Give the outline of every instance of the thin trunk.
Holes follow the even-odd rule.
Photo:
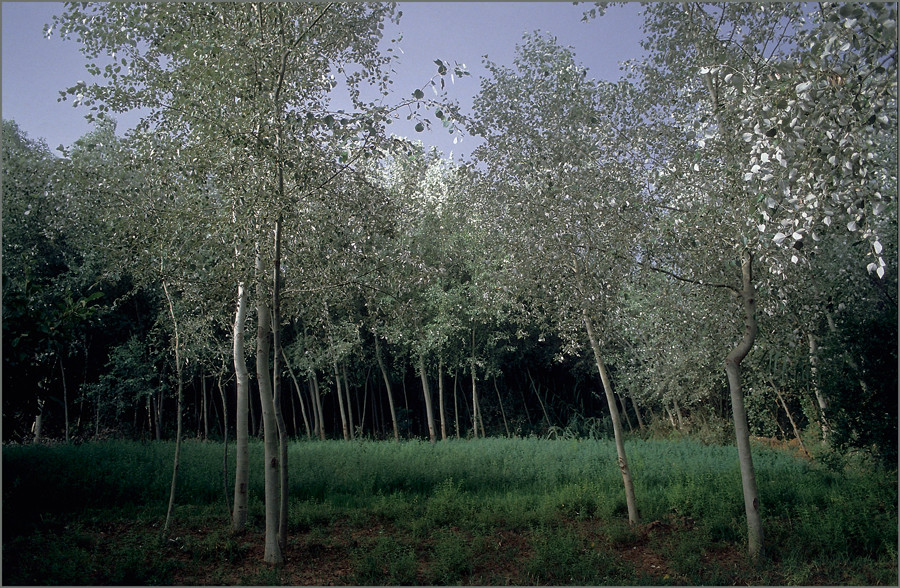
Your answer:
[[[528,409],[528,405],[523,388],[520,386],[518,386],[523,401],[523,405],[528,423],[530,428],[533,424],[532,420],[530,416],[530,412]]]
[[[288,435],[284,418],[281,393],[282,389],[282,376],[280,363],[283,353],[281,342],[281,237],[282,221],[280,216],[275,224],[274,239],[273,287],[272,298],[272,383],[272,396],[275,422],[277,429],[279,461],[279,492],[280,496],[277,539],[282,554],[287,546],[289,482],[288,459]],[[279,183],[281,192],[283,195],[283,183],[281,171],[279,166]]]
[[[232,521],[232,530],[237,533],[244,531],[247,518],[249,471],[249,443],[250,413],[249,374],[244,353],[244,328],[247,311],[247,297],[243,282],[238,282],[237,301],[233,331],[233,358],[236,380],[236,433],[234,503]]]
[[[229,497],[228,478],[228,421],[227,398],[222,383],[222,375],[220,371],[218,378],[218,387],[222,401],[223,409],[223,425],[222,429],[223,433],[223,491],[227,514],[229,519],[232,519],[232,510]],[[226,368],[223,364],[223,370]]]
[[[441,433],[441,439],[446,442],[447,438],[447,433],[444,394],[443,367],[442,358],[440,358],[438,368],[438,384],[439,392],[438,397],[440,421]]]
[[[672,429],[679,430],[675,420],[674,414],[668,404],[665,405],[665,410],[669,418]]]
[[[457,396],[458,380],[458,375],[454,372],[454,386],[453,390],[454,406],[454,412],[455,426],[456,438],[459,439],[460,437],[459,419],[458,402]]]
[[[639,517],[634,494],[633,482],[627,461],[624,443],[624,435],[611,383],[604,363],[602,359],[600,348],[589,313],[586,308],[582,310],[584,322],[604,389],[612,421],[619,466],[624,484],[629,523],[633,525],[639,523]]]
[[[640,411],[636,402],[633,394],[629,394],[628,396],[630,399],[638,422],[639,428],[642,432],[645,428],[645,427]]]
[[[806,449],[802,440],[799,429],[795,422],[783,396],[772,380],[769,378],[769,382],[776,394],[781,406],[785,411],[793,430],[794,435],[797,440],[802,451],[809,457],[809,453]]]
[[[282,357],[296,389],[296,394],[301,406],[301,412],[305,428],[307,439],[311,439],[311,434],[310,425],[306,409],[304,400],[302,396],[301,389],[297,380],[296,376],[288,359],[282,347]]]
[[[264,561],[271,564],[279,564],[283,562],[283,556],[278,536],[280,512],[280,474],[278,433],[276,421],[270,362],[272,321],[263,286],[264,275],[261,258],[258,252],[256,260],[258,284],[257,309],[257,340],[256,369],[261,407],[264,445],[265,515],[265,540]]]
[[[472,405],[473,438],[477,439],[479,435],[478,432],[478,407],[476,381],[475,366],[474,356],[471,363],[472,400]]]
[[[633,432],[634,428],[627,409],[626,400],[625,396],[620,394],[616,394],[618,400],[621,405],[624,416],[630,432]]]
[[[206,379],[202,377],[201,380],[202,408],[201,412],[202,412],[203,425],[204,429],[203,436],[204,441],[208,440],[209,434],[208,408],[207,395]]]
[[[497,395],[505,430],[507,438],[510,438],[510,433],[502,402],[502,400],[497,383],[496,377],[494,377],[493,380],[495,391]]]
[[[385,384],[392,422],[395,441],[399,441],[399,431],[396,412],[389,377],[382,356],[380,348],[378,336],[376,332],[374,335],[375,343],[375,351],[376,359],[382,374]]]
[[[338,404],[344,441],[349,441],[350,437],[348,424],[345,412],[344,399],[338,368],[336,360],[333,360],[333,371],[336,385]]]
[[[748,532],[749,554],[753,560],[760,559],[764,554],[764,540],[756,481],[749,439],[749,429],[744,402],[741,379],[741,362],[753,347],[758,329],[756,317],[756,293],[752,278],[752,253],[745,251],[742,262],[742,288],[739,294],[745,314],[745,326],[743,338],[738,344],[726,357],[725,364],[729,385],[738,451]]]
[[[310,394],[312,399],[313,404],[312,409],[314,413],[314,434],[321,440],[325,441],[324,423],[322,403],[320,396],[317,378],[313,370],[308,378]]]
[[[826,414],[828,407],[828,400],[826,395],[820,385],[818,374],[818,349],[817,340],[814,334],[808,332],[809,358],[812,385],[819,408],[821,422],[820,424],[823,442],[827,439],[829,431],[828,421]],[[833,321],[829,314],[828,318],[830,327],[834,328]]]
[[[183,373],[181,353],[180,335],[172,301],[165,281],[163,281],[163,287],[173,325],[175,337],[175,352],[177,379],[177,401],[175,450],[173,462],[173,468],[167,512],[163,531],[165,535],[169,531],[175,498],[178,472],[179,468],[182,431]]]
[[[346,367],[346,362],[341,362],[341,369],[343,380],[343,388],[346,399],[346,407],[350,436],[351,440],[355,438],[356,428],[352,408],[351,396],[350,393]]]
[[[68,398],[65,373],[61,355],[59,358],[59,366],[62,380],[65,426],[65,437],[66,443],[70,443],[70,425],[69,421]]]
[[[436,436],[433,413],[431,394],[425,367],[424,356],[419,353],[418,360],[418,366],[423,389],[423,393],[425,402],[427,426],[429,435],[430,443],[436,443]]]
[[[530,370],[525,370],[528,376],[533,390],[538,400],[542,410],[545,420],[547,427],[551,427],[551,422],[546,408],[540,394],[537,386],[530,374]]]
[[[41,442],[43,409],[45,402],[43,399],[38,399],[37,402],[38,409],[36,413],[32,429],[33,435],[33,442],[37,444]],[[99,424],[97,427],[97,437],[99,434]]]
[[[673,398],[673,403],[675,411],[676,416],[678,421],[678,425],[680,430],[684,430],[684,421],[680,407],[677,401],[677,398]]]
[[[158,398],[156,404],[156,433],[157,441],[162,440],[163,436],[164,423],[163,419],[164,411],[164,404],[165,396],[163,391],[161,388],[158,393]],[[98,429],[97,434],[99,434],[99,418],[97,424]]]

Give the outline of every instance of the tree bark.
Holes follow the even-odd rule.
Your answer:
[[[642,432],[645,428],[645,426],[639,409],[634,397],[634,395],[629,393],[628,397],[630,398],[636,417],[638,422],[639,428]]]
[[[163,530],[164,534],[168,533],[175,499],[178,472],[180,464],[180,455],[182,431],[183,373],[182,361],[180,349],[180,335],[172,301],[165,280],[162,285],[167,300],[175,336],[175,351],[177,382],[177,403],[175,451],[173,461],[173,470],[170,488],[170,492],[166,518]]]
[[[435,444],[436,440],[435,426],[434,423],[432,402],[430,389],[425,368],[424,355],[420,353],[418,357],[418,367],[423,388],[423,392],[425,403],[427,424],[430,442]]]
[[[442,358],[440,358],[438,368],[438,392],[439,390],[438,398],[441,435],[442,442],[447,440],[446,415],[445,410],[444,389],[444,385],[442,369],[443,365]]]
[[[346,361],[341,361],[341,369],[343,380],[343,388],[346,399],[346,406],[349,429],[351,440],[356,438],[356,429],[353,412],[346,367]]]
[[[323,441],[327,438],[324,429],[324,414],[320,392],[317,379],[315,372],[312,372],[311,379],[311,391],[314,401],[314,408],[317,416],[318,438]]]
[[[585,325],[603,386],[613,425],[619,467],[623,480],[625,491],[629,522],[632,526],[640,521],[635,499],[633,483],[627,460],[624,443],[624,434],[610,379],[601,355],[600,349],[588,311],[585,307],[582,312]]]
[[[756,481],[749,439],[749,428],[744,403],[741,378],[741,363],[754,345],[758,327],[756,316],[756,294],[752,276],[752,253],[748,250],[744,252],[742,263],[742,288],[739,293],[745,316],[744,334],[740,342],[726,357],[725,364],[729,385],[740,467],[745,508],[748,530],[749,553],[752,559],[757,560],[764,556],[764,540]]]
[[[502,401],[502,398],[497,385],[496,377],[494,377],[493,380],[495,391],[497,395],[505,430],[507,438],[511,437],[510,436],[510,432],[505,414],[505,412]]]
[[[288,360],[283,348],[281,350],[283,360],[296,389],[296,394],[300,404],[302,416],[305,428],[307,439],[311,439],[311,432],[309,419],[300,387],[295,374],[289,361]]]
[[[275,413],[273,390],[270,367],[270,355],[271,347],[269,337],[272,331],[271,315],[266,300],[263,283],[264,277],[261,258],[258,253],[256,262],[258,271],[257,296],[257,339],[256,370],[261,406],[264,443],[265,515],[265,542],[264,561],[271,564],[279,564],[283,562],[283,556],[278,537],[280,510],[280,473],[278,435]]]
[[[386,388],[387,395],[391,416],[395,441],[399,441],[399,431],[396,413],[389,376],[384,363],[381,352],[377,333],[374,333],[375,345],[375,353],[377,362],[381,371]]]
[[[249,374],[244,353],[244,328],[247,311],[247,297],[243,282],[239,282],[233,334],[233,358],[236,380],[236,459],[232,530],[236,533],[242,532],[245,528],[247,517],[249,470],[249,429],[250,421]]]
[[[281,296],[281,231],[282,221],[280,217],[276,222],[275,229],[272,306],[272,324],[273,344],[272,363],[273,407],[278,436],[279,464],[279,489],[280,493],[278,526],[277,537],[279,546],[282,552],[286,549],[287,541],[288,506],[289,492],[288,484],[289,480],[287,453],[288,435],[283,413],[281,392],[282,388],[282,378],[280,362],[283,355],[280,326],[281,322],[280,302]],[[283,182],[281,182],[281,170],[279,169],[280,186],[283,193]]]
[[[781,406],[785,411],[793,430],[794,435],[798,442],[799,446],[804,453],[809,457],[809,452],[806,450],[796,423],[793,418],[784,398],[779,389],[775,385],[770,377],[769,382],[776,394]]]
[[[345,441],[350,441],[349,429],[347,419],[345,412],[343,393],[336,358],[333,362],[333,371],[335,379],[337,393],[338,405],[342,427],[343,437]]]
[[[224,498],[229,520],[232,520],[232,510],[229,498],[228,485],[228,421],[227,398],[222,383],[222,373],[220,371],[217,382],[223,406],[223,425],[222,429],[223,435],[223,484]],[[224,371],[225,366],[221,367]]]
[[[809,358],[812,385],[819,408],[820,413],[822,441],[826,441],[828,436],[829,428],[826,414],[828,407],[828,399],[824,392],[821,388],[818,376],[818,347],[817,340],[814,334],[808,332]],[[834,324],[829,314],[829,325],[833,330]]]

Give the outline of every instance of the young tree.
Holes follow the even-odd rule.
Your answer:
[[[631,251],[629,212],[636,189],[627,179],[631,176],[628,157],[619,144],[616,104],[622,101],[621,88],[587,79],[585,69],[577,65],[571,52],[558,46],[554,38],[528,34],[517,50],[514,70],[488,62],[490,77],[482,81],[481,91],[475,100],[475,130],[487,140],[476,152],[503,192],[508,258],[519,275],[519,286],[537,295],[538,305],[552,312],[562,334],[568,338],[573,352],[580,332],[586,333],[602,383],[613,424],[630,522],[637,523],[638,515],[619,414],[595,323],[610,307],[627,264],[621,262]]]

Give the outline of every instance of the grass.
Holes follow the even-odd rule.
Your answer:
[[[243,536],[230,534],[223,492],[220,443],[184,443],[174,528],[167,538],[160,535],[170,478],[173,443],[104,442],[70,446],[12,446],[3,448],[3,584],[17,584],[276,584],[626,584],[897,584],[897,473],[851,469],[835,472],[773,448],[753,447],[763,513],[767,558],[754,565],[745,556],[746,537],[736,449],[680,440],[631,440],[628,449],[642,524],[630,527],[612,442],[528,439],[443,442],[298,442],[290,445],[290,531],[286,564],[278,569],[262,566],[262,444],[252,442],[249,529]]]

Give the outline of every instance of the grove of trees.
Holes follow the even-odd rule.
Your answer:
[[[433,442],[489,435],[614,437],[630,521],[638,522],[642,496],[634,494],[625,437],[675,429],[738,446],[751,557],[765,553],[750,437],[794,439],[826,460],[865,451],[891,468],[897,461],[897,4],[652,3],[643,6],[646,57],[626,64],[616,83],[592,80],[573,52],[545,33],[526,34],[510,67],[489,61],[471,112],[464,114],[442,90],[433,100],[423,92],[467,71],[440,58],[418,88],[392,88],[390,59],[379,51],[385,21],[401,19],[395,5],[294,3],[68,4],[46,31],[78,42],[96,80],[60,92],[88,111],[95,129],[56,155],[12,121],[3,120],[3,442],[107,438],[235,440],[232,529],[246,525],[248,476],[266,475],[266,562],[281,562],[287,534],[288,440],[427,437]],[[399,116],[484,138],[468,162],[457,163],[389,132]],[[135,130],[116,134],[114,114],[138,108],[147,113]],[[266,472],[248,471],[248,442],[264,439]],[[602,17],[606,4],[585,8],[585,21]],[[171,496],[177,501],[177,458]],[[350,108],[331,106],[338,94]]]

